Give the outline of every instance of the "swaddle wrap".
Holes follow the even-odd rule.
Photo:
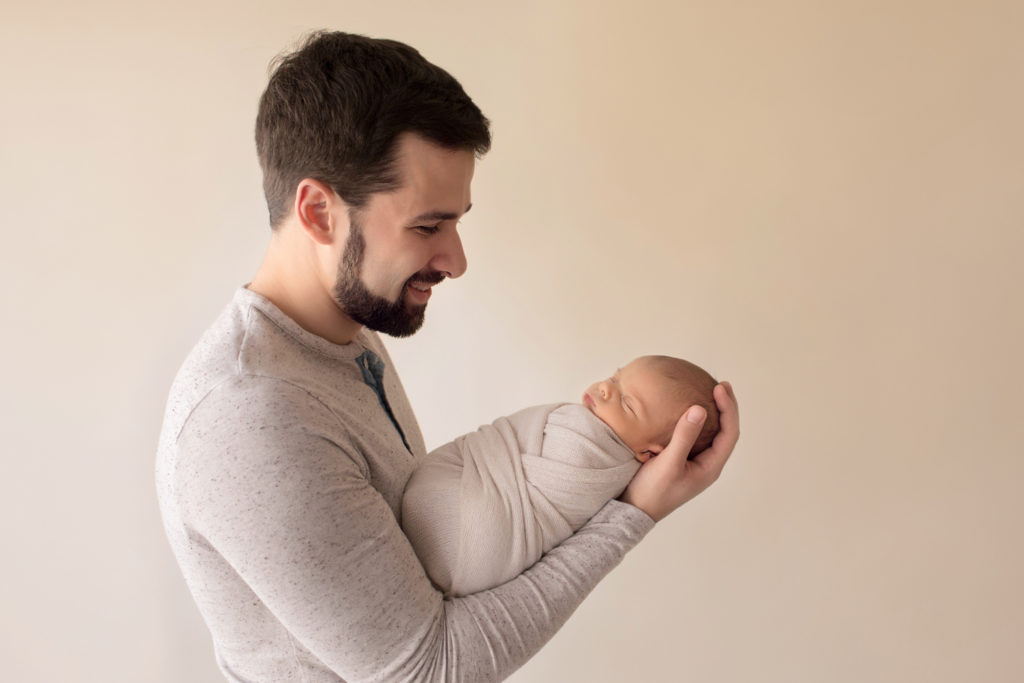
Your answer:
[[[639,466],[633,454],[611,429],[585,407],[577,404],[559,404],[527,408],[458,438],[428,454],[408,482],[403,499],[402,526],[432,581],[449,596],[465,595],[496,586],[515,577],[575,531],[611,499],[621,494]]]

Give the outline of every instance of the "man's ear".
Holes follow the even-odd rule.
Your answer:
[[[322,245],[330,245],[340,236],[344,240],[348,234],[348,225],[338,225],[340,216],[348,216],[347,206],[329,186],[322,182],[311,178],[305,178],[298,183],[295,195],[295,214],[302,229],[315,243]]]

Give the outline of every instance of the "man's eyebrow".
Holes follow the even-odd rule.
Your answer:
[[[459,217],[458,214],[440,211],[432,211],[418,215],[411,220],[415,222],[453,220]],[[472,203],[470,203],[462,214],[468,213],[472,207]]]

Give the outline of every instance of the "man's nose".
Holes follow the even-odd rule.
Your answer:
[[[443,236],[438,251],[431,264],[434,270],[441,272],[450,278],[457,278],[465,273],[467,266],[467,261],[461,240],[457,230],[453,229]]]

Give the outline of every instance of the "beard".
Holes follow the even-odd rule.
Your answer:
[[[350,233],[339,266],[333,294],[336,305],[353,320],[370,329],[395,337],[408,337],[420,329],[424,322],[426,305],[408,306],[405,301],[405,290],[412,281],[434,284],[444,279],[444,275],[435,271],[416,274],[406,282],[397,300],[393,302],[369,291],[360,276],[365,250],[365,241],[362,228],[357,222],[354,215],[350,215]]]

